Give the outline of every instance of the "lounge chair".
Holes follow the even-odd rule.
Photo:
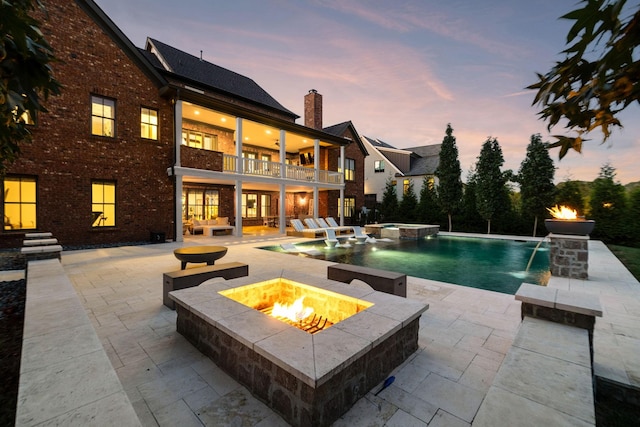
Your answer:
[[[338,243],[339,242],[337,238],[334,230],[330,228],[326,228],[325,231],[326,235],[325,244],[330,248],[335,248]]]
[[[327,227],[322,227],[315,222],[314,219],[310,218],[305,218],[304,221],[309,230],[325,230],[326,228]]]
[[[314,220],[317,224],[318,225],[323,228],[330,228],[334,230],[337,234],[343,233],[347,233],[351,232],[352,227],[344,226],[335,226],[329,225],[325,219],[321,218],[314,218]]]
[[[299,247],[292,243],[284,243],[280,245],[283,250],[288,253],[294,253],[312,255],[319,255],[323,253],[314,248],[307,248]]]
[[[317,228],[311,229],[305,227],[300,219],[290,219],[291,226],[294,228],[294,232],[287,232],[288,235],[301,236],[299,237],[313,238],[326,235],[323,228]]]
[[[369,237],[363,230],[360,226],[352,226],[352,227],[354,231],[354,237],[356,241],[356,244],[365,244],[367,240]]]

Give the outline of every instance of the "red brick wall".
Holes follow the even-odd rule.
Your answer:
[[[74,1],[62,0],[44,1],[49,16],[42,18],[42,30],[60,61],[52,65],[54,74],[63,85],[62,96],[50,98],[46,105],[50,113],[41,115],[39,125],[33,129],[33,144],[23,145],[21,157],[9,170],[9,175],[27,175],[37,177],[37,218],[39,231],[51,231],[62,245],[111,244],[149,240],[151,231],[160,231],[173,239],[173,183],[166,171],[173,163],[172,105],[169,100],[160,98],[158,88],[94,21],[85,14]],[[112,180],[116,182],[116,227],[97,229],[91,227],[91,180]],[[116,138],[90,136],[91,99],[92,94],[116,99]],[[159,141],[144,140],[140,136],[140,106],[157,109],[159,113]],[[1,231],[0,247],[14,246],[23,233]]]

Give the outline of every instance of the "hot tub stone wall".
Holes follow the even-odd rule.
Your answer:
[[[574,278],[583,280],[588,278],[588,236],[579,236],[557,235],[550,235],[550,268],[552,276]]]
[[[255,396],[264,402],[293,426],[329,426],[370,390],[386,378],[388,374],[418,349],[419,316],[399,331],[381,342],[368,352],[316,388],[310,386],[287,371],[259,354],[177,303],[177,330],[204,354],[244,386]]]

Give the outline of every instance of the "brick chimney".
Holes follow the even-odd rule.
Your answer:
[[[305,126],[316,129],[320,130],[323,128],[322,121],[322,95],[318,93],[315,89],[311,89],[308,94],[304,98],[304,121]]]

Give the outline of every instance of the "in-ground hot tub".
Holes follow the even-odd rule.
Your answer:
[[[410,239],[415,240],[432,235],[437,235],[439,231],[439,225],[415,224],[380,223],[382,224],[367,224],[365,227],[365,232],[373,237],[378,238],[405,239]]]
[[[177,330],[212,360],[294,426],[328,426],[343,414],[359,399],[388,376],[390,372],[418,349],[419,318],[429,305],[372,290],[357,288],[338,282],[291,272],[272,279],[256,281],[252,276],[225,281],[210,280],[197,287],[171,292],[170,296],[176,302]],[[330,325],[310,332],[298,328],[297,321],[283,321],[267,314],[276,295],[287,300],[301,296]]]

